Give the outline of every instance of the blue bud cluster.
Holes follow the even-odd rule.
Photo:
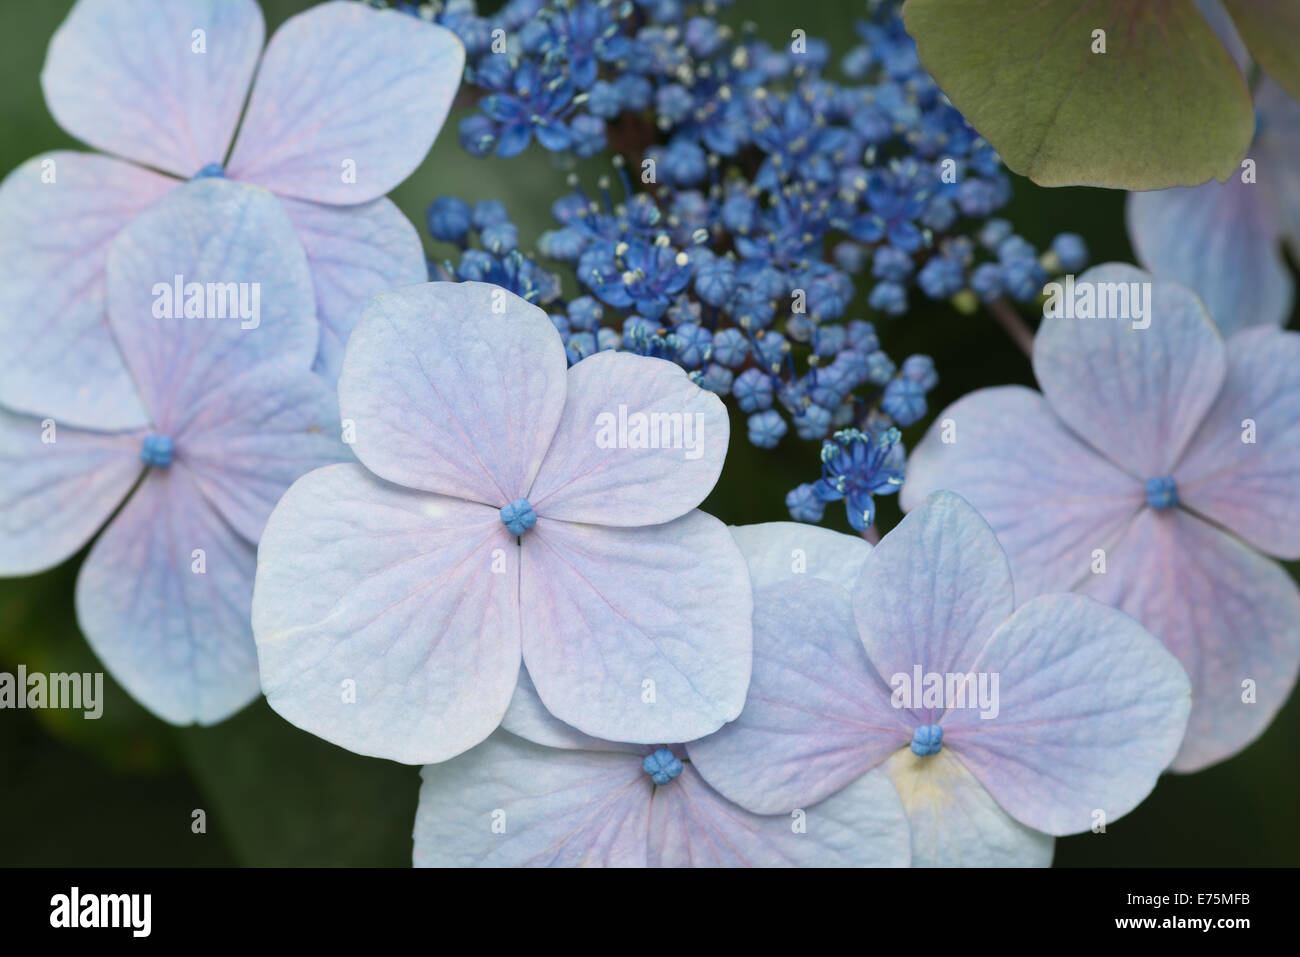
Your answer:
[[[462,248],[460,262],[435,269],[443,277],[496,282],[549,309],[572,363],[603,349],[621,349],[677,361],[702,387],[732,398],[746,418],[749,442],[772,449],[788,436],[824,443],[822,480],[791,491],[786,503],[795,519],[818,521],[826,502],[843,498],[853,527],[866,528],[874,512],[869,496],[897,490],[906,463],[895,430],[921,421],[938,378],[929,357],[914,354],[898,365],[879,346],[877,322],[906,313],[914,293],[971,311],[984,301],[1035,302],[1050,275],[1083,269],[1088,252],[1077,235],[1063,234],[1042,254],[995,215],[1011,198],[1010,179],[993,149],[969,126],[921,67],[895,0],[872,0],[834,80],[828,44],[795,29],[788,45],[772,47],[751,24],[733,28],[717,17],[730,0],[509,0],[494,16],[479,16],[472,0],[451,0],[417,9],[461,35],[469,55],[466,79],[477,96],[477,110],[460,121],[460,143],[474,156],[519,154],[532,143],[573,160],[613,152],[614,172],[586,191],[575,176],[551,209],[556,222],[527,256],[518,249],[518,231],[499,206],[441,197],[428,209],[430,233]],[[574,278],[580,293],[563,302],[559,271]],[[860,292],[873,322],[853,316]],[[833,446],[846,458],[828,466],[824,450]]]

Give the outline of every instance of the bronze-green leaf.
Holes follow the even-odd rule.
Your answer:
[[[1266,73],[1287,91],[1293,98],[1300,99],[1300,0],[1222,0],[1252,57]]]
[[[1192,185],[1233,174],[1248,147],[1254,126],[1249,92],[1237,67],[1192,0],[906,0],[905,25],[917,44],[920,60],[954,104],[1001,155],[1008,167],[1045,186],[1088,185],[1143,190]]]

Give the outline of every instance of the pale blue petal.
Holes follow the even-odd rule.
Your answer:
[[[547,315],[538,307],[491,284],[436,282],[385,292],[368,303],[348,345],[338,389],[343,420],[356,426],[355,454],[372,472],[398,484],[454,496],[500,508],[527,494],[553,435],[565,401],[567,363],[561,339]]]
[[[652,744],[692,740],[714,731],[740,713],[749,681],[752,651],[751,592],[745,562],[725,525],[708,515],[694,510],[673,523],[643,528],[610,528],[542,519],[522,538],[521,596],[524,658],[541,699],[554,716],[588,734],[610,740]]]
[[[1262,127],[1251,150],[1251,156],[1257,160],[1257,171],[1261,185],[1270,192],[1280,227],[1287,239],[1294,258],[1300,258],[1300,103],[1267,76],[1261,76],[1255,91],[1255,105]]]
[[[383,198],[360,206],[336,207],[287,199],[282,203],[306,252],[311,270],[321,334],[315,367],[331,384],[336,382],[341,368],[345,346],[366,302],[380,292],[427,281],[429,269],[417,230],[389,199]]]
[[[674,782],[656,789],[652,800],[649,860],[654,867],[907,867],[911,855],[907,817],[894,787],[881,772],[870,772],[857,778],[829,798],[817,804],[774,815],[755,815],[726,800],[707,784],[690,764]]]
[[[934,755],[918,757],[905,747],[881,766],[896,788],[910,820],[913,867],[1048,867],[1052,860],[1055,838],[1023,825],[1007,814],[951,750],[945,749]]]
[[[1149,310],[1148,328],[1133,328],[1139,318],[1044,318],[1035,338],[1033,364],[1039,384],[1054,412],[1076,434],[1138,480],[1167,476],[1207,411],[1224,378],[1226,363],[1224,343],[1195,293],[1176,283],[1155,280],[1148,274],[1125,264],[1108,264],[1090,269],[1077,280],[1096,289],[1103,283],[1150,283],[1150,297],[1142,296]]]
[[[130,164],[91,154],[60,151],[40,155],[12,171],[0,186],[0,369],[0,404],[14,410],[90,429],[123,430],[146,426],[148,418],[112,334],[106,309],[105,270],[109,242],[143,209],[177,185],[176,181]]]
[[[461,79],[466,51],[451,30],[393,10],[380,11],[362,4],[337,0],[314,7],[287,20],[268,43],[229,164],[230,175],[265,187],[281,195],[331,204],[354,205],[381,197],[409,176],[423,162],[446,118]]]
[[[1228,340],[1228,374],[1220,394],[1173,474],[1181,502],[1193,511],[1220,524],[1263,551],[1289,559],[1300,558],[1300,498],[1296,485],[1300,474],[1300,334],[1260,328],[1246,331]]]
[[[1053,835],[1079,833],[1120,818],[1145,798],[1179,749],[1191,706],[1191,689],[1185,670],[1160,642],[1128,615],[1080,594],[1043,595],[1022,606],[995,634],[968,670],[983,679],[998,676],[991,707],[953,707],[942,716],[943,748],[951,748],[1005,810],[1022,823]]]
[[[264,27],[261,11],[255,0],[79,0],[52,38],[41,80],[46,102],[56,121],[70,134],[105,151],[188,179],[207,164],[225,160],[263,43]]]
[[[940,413],[921,442],[912,450],[900,499],[904,510],[916,509],[934,492],[945,488],[962,496],[990,523],[1010,560],[1017,598],[1022,601],[1042,592],[1071,590],[1091,573],[1096,548],[1109,548],[1146,503],[1144,486],[1081,441],[1062,424],[1039,393],[1020,386],[1004,386],[971,392]]]
[[[1125,204],[1128,233],[1139,261],[1156,276],[1188,285],[1200,296],[1210,316],[1226,337],[1239,329],[1257,325],[1282,325],[1289,316],[1294,298],[1294,285],[1280,251],[1280,226],[1274,192],[1265,183],[1275,170],[1266,168],[1257,172],[1262,181],[1246,184],[1235,174],[1225,183],[1212,181],[1197,187],[1130,193]]]
[[[645,746],[613,743],[584,734],[551,714],[542,702],[525,667],[521,666],[516,687],[508,709],[501,723],[501,727],[512,734],[532,742],[554,748],[598,750],[627,750],[639,754],[644,754]]]
[[[47,420],[14,415],[0,408],[0,576],[28,575],[58,564],[81,548],[110,516],[135,483],[144,467],[140,460],[141,433],[101,433],[81,431]]]
[[[646,863],[653,783],[641,767],[641,756],[610,751],[551,749],[499,731],[473,750],[447,763],[424,768],[414,829],[414,866],[419,867],[644,867]]]
[[[818,866],[906,866],[909,851],[907,823],[896,792],[880,774],[867,774],[829,800],[795,813],[763,817],[745,811],[713,792],[688,762],[675,780],[656,788],[641,766],[645,749],[634,751],[551,749],[499,731],[474,750],[449,762],[425,768],[414,832],[415,866],[611,867]]]
[[[665,360],[605,350],[584,359],[569,370],[566,404],[554,437],[528,497],[541,517],[620,526],[652,525],[670,521],[698,506],[713,488],[720,474],[730,438],[727,411],[719,397],[692,382],[681,367]]]
[[[293,362],[267,362],[222,383],[196,401],[174,438],[176,459],[188,467],[205,496],[244,537],[256,543],[273,508],[294,481],[314,468],[345,460],[349,453],[339,437],[339,423],[335,396],[320,378]]]
[[[752,525],[731,527],[731,531],[747,562],[753,587],[756,593],[769,585],[806,576],[832,582],[849,591],[856,586],[863,562],[872,547],[863,538],[800,522],[772,522]]]
[[[157,432],[170,435],[204,396],[261,362],[272,360],[310,369],[319,336],[310,275],[303,250],[279,202],[263,190],[211,177],[183,186],[137,217],[115,240],[108,255],[109,314],[114,334]],[[189,284],[203,284],[202,317],[183,314],[183,307],[200,301],[184,292]],[[182,308],[177,307],[174,289],[177,276],[182,277]],[[240,293],[240,304],[226,293]],[[237,306],[247,306],[247,319]]]
[[[1292,692],[1300,665],[1300,590],[1282,567],[1182,509],[1161,512],[1146,509],[1111,553],[1106,573],[1091,577],[1086,592],[1133,615],[1178,657],[1192,680],[1193,706],[1186,736],[1172,768],[1179,771],[1196,771],[1234,755],[1264,731]]]
[[[270,705],[290,722],[349,750],[413,764],[447,760],[483,740],[500,724],[519,673],[518,549],[494,510],[446,497],[402,489],[377,479],[357,464],[340,464],[313,471],[293,485],[272,514],[260,542],[253,619],[264,691]]]
[[[847,786],[911,740],[913,728],[904,711],[891,708],[890,689],[869,662],[857,637],[849,592],[830,582],[810,577],[771,584],[755,593],[754,630],[754,666],[748,699],[739,717],[716,733],[688,745],[698,771],[725,796],[757,813],[776,814],[810,806]]]
[[[241,537],[208,505],[185,467],[175,463],[171,468],[153,470],[93,546],[81,570],[76,587],[76,616],[87,641],[116,680],[149,711],[174,724],[214,724],[242,708],[258,696],[257,660],[249,620],[255,561],[254,547]]]
[[[964,673],[995,631],[1014,608],[1012,577],[1006,556],[989,524],[963,498],[950,492],[938,492],[904,518],[866,558],[858,586],[852,596],[858,633],[876,671],[888,683],[898,675],[912,676],[917,665],[925,672]],[[910,710],[912,725],[935,724],[936,711],[914,705]]]

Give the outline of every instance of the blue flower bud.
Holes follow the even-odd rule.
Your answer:
[[[1054,239],[1051,248],[1058,258],[1061,270],[1067,273],[1075,273],[1081,271],[1087,266],[1089,254],[1083,238],[1076,233],[1061,233]]]
[[[518,228],[512,223],[507,221],[493,222],[481,230],[480,239],[485,249],[497,255],[503,255],[512,251],[518,246]]]
[[[797,434],[801,439],[810,440],[816,440],[824,437],[829,429],[832,415],[831,410],[820,405],[812,404],[803,408],[794,418],[794,422]]]
[[[520,536],[533,527],[537,521],[537,517],[528,499],[522,497],[500,509],[500,519],[512,535]]]
[[[922,391],[927,393],[938,384],[938,376],[932,359],[929,355],[915,354],[905,359],[901,367],[901,375],[915,382],[921,387]]]
[[[785,503],[792,518],[797,521],[816,523],[822,520],[826,503],[821,500],[815,495],[811,484],[804,483],[789,492],[785,499]]]
[[[771,409],[751,415],[748,420],[748,439],[756,447],[766,449],[774,448],[787,431],[787,426],[784,420],[778,412]]]
[[[988,303],[1003,295],[1003,270],[998,264],[987,262],[979,265],[972,272],[970,278],[970,286],[977,295],[981,302]]]
[[[435,199],[430,205],[427,212],[427,220],[430,234],[435,239],[457,243],[463,243],[471,224],[471,215],[469,205],[456,197],[445,196]]]
[[[913,262],[911,256],[902,250],[889,246],[882,246],[877,249],[874,255],[872,263],[872,275],[879,279],[900,283],[907,279],[913,271]]]
[[[939,725],[921,725],[916,727],[910,746],[912,752],[918,756],[930,756],[938,753],[942,748],[943,728]]]
[[[733,393],[742,412],[748,413],[760,411],[770,408],[773,400],[773,387],[768,375],[758,369],[752,368],[744,371],[736,379],[733,386]]]
[[[945,256],[936,256],[928,261],[917,276],[918,285],[925,294],[932,299],[941,300],[947,299],[959,293],[965,286],[965,276],[961,264]]]
[[[899,378],[891,381],[885,388],[880,407],[897,424],[904,427],[912,425],[924,417],[927,411],[925,392],[919,383],[907,378]]]
[[[711,345],[711,335],[708,330],[694,324],[680,324],[673,330],[676,341],[676,359],[686,369],[692,369],[702,365],[709,356]]]
[[[713,336],[713,360],[725,366],[736,368],[745,362],[749,354],[749,345],[748,341],[740,330],[733,328],[726,328]]]
[[[481,231],[494,224],[509,221],[508,213],[503,203],[497,200],[484,200],[476,203],[473,208],[472,221],[475,228]]]
[[[684,769],[683,763],[668,748],[661,748],[644,758],[642,765],[643,770],[650,775],[656,785],[663,786],[668,784],[679,776]]]
[[[734,379],[734,373],[729,369],[715,362],[710,362],[704,369],[700,384],[703,388],[724,397],[730,393]]]
[[[694,277],[695,289],[701,300],[711,306],[720,307],[724,305],[734,292],[737,283],[735,263],[726,258],[716,256],[697,267]]]

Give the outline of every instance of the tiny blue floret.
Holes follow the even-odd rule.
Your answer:
[[[1179,500],[1175,480],[1171,477],[1158,477],[1148,479],[1145,484],[1146,495],[1148,504],[1155,509],[1166,509],[1179,505]]]
[[[214,178],[225,178],[225,173],[224,168],[221,163],[212,162],[205,165],[195,173],[193,179]]]
[[[140,457],[142,462],[151,467],[167,467],[171,465],[173,456],[174,443],[171,437],[150,433],[144,437]]]
[[[943,728],[938,725],[921,725],[916,727],[911,743],[911,751],[918,756],[930,756],[938,753],[942,748]]]
[[[508,505],[501,508],[500,513],[501,521],[513,535],[520,536],[533,527],[537,521],[537,517],[528,499],[521,497]]]
[[[650,775],[655,784],[660,786],[668,784],[682,773],[683,764],[668,748],[661,748],[646,756],[642,763],[643,770]]]

